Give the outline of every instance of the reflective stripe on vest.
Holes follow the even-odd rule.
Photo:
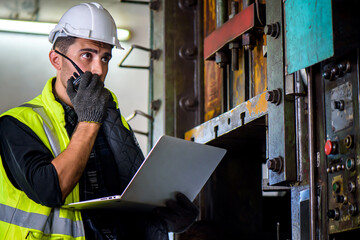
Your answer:
[[[61,234],[71,236],[75,238],[85,236],[83,225],[82,221],[73,221],[67,218],[60,218],[60,208],[53,208],[53,210],[49,216],[37,213],[23,211],[0,203],[0,212],[6,213],[0,216],[0,221],[6,222],[30,229],[35,229],[41,231],[45,234]],[[19,107],[30,107],[34,111],[40,115],[43,121],[43,127],[48,140],[55,157],[61,153],[61,149],[60,144],[55,132],[55,129],[49,118],[45,112],[43,107],[38,105],[30,104],[24,104]]]
[[[45,133],[47,137],[52,150],[56,158],[61,152],[60,144],[58,138],[56,137],[55,130],[49,118],[45,112],[42,106],[38,106],[33,104],[24,104],[19,107],[29,107],[31,108],[40,115],[43,120],[43,126]]]
[[[72,220],[65,218],[60,218],[59,216],[60,212],[59,208],[54,208],[52,213],[48,216],[36,213],[27,212],[7,206],[3,204],[0,204],[0,212],[5,213],[0,215],[0,221],[9,223],[20,226],[25,228],[34,229],[44,232],[44,234],[59,234],[71,236],[75,238],[85,236],[82,226],[82,221],[76,221],[75,224]]]

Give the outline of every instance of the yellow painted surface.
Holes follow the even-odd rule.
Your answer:
[[[258,101],[259,102],[253,103],[249,101],[246,103],[246,107],[250,116],[253,114],[257,115],[258,114],[264,112],[266,112],[268,107],[268,103],[265,98],[266,92],[262,93]]]

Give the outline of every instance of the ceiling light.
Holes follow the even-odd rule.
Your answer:
[[[48,35],[53,28],[54,28],[56,24],[54,23],[38,22],[32,21],[10,20],[4,19],[0,19],[0,31],[11,32],[25,33],[43,35]],[[129,40],[130,36],[130,31],[125,29],[119,29],[118,27],[117,32],[119,41],[124,41]]]

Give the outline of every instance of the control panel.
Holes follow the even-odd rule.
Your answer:
[[[359,100],[358,57],[356,53],[327,63],[322,65],[322,76],[325,88],[325,103],[326,125],[325,154],[326,154],[328,181],[327,180],[328,208],[327,215],[329,223],[329,234],[341,232],[353,229],[360,227],[360,217],[359,213],[360,197],[360,180],[359,176],[360,170],[359,166],[360,162],[359,149]]]

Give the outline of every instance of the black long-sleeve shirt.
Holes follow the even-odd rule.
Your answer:
[[[27,126],[11,116],[5,116],[0,119],[0,152],[5,170],[10,180],[15,187],[25,192],[29,198],[38,203],[51,207],[56,207],[62,205],[62,195],[58,180],[58,176],[55,168],[51,163],[54,157],[34,132]],[[155,215],[151,214],[133,213],[121,213],[101,211],[82,211],[83,220],[85,229],[86,239],[153,239],[167,239],[167,233],[166,224],[159,218]],[[117,174],[113,172],[116,168],[109,149],[102,131],[100,130],[97,137],[89,160],[83,175],[80,180],[80,200],[85,200],[110,195],[121,194],[122,189],[117,178]],[[70,137],[77,123],[76,115],[72,109],[62,103],[65,111],[66,129]],[[97,181],[93,185],[94,169],[96,169]]]
[[[15,187],[25,192],[29,198],[38,203],[48,206],[53,207],[62,205],[62,195],[56,170],[53,164],[51,164],[53,157],[52,153],[46,147],[35,133],[27,126],[11,116],[5,116],[0,119],[0,151],[5,170],[10,180]]]

